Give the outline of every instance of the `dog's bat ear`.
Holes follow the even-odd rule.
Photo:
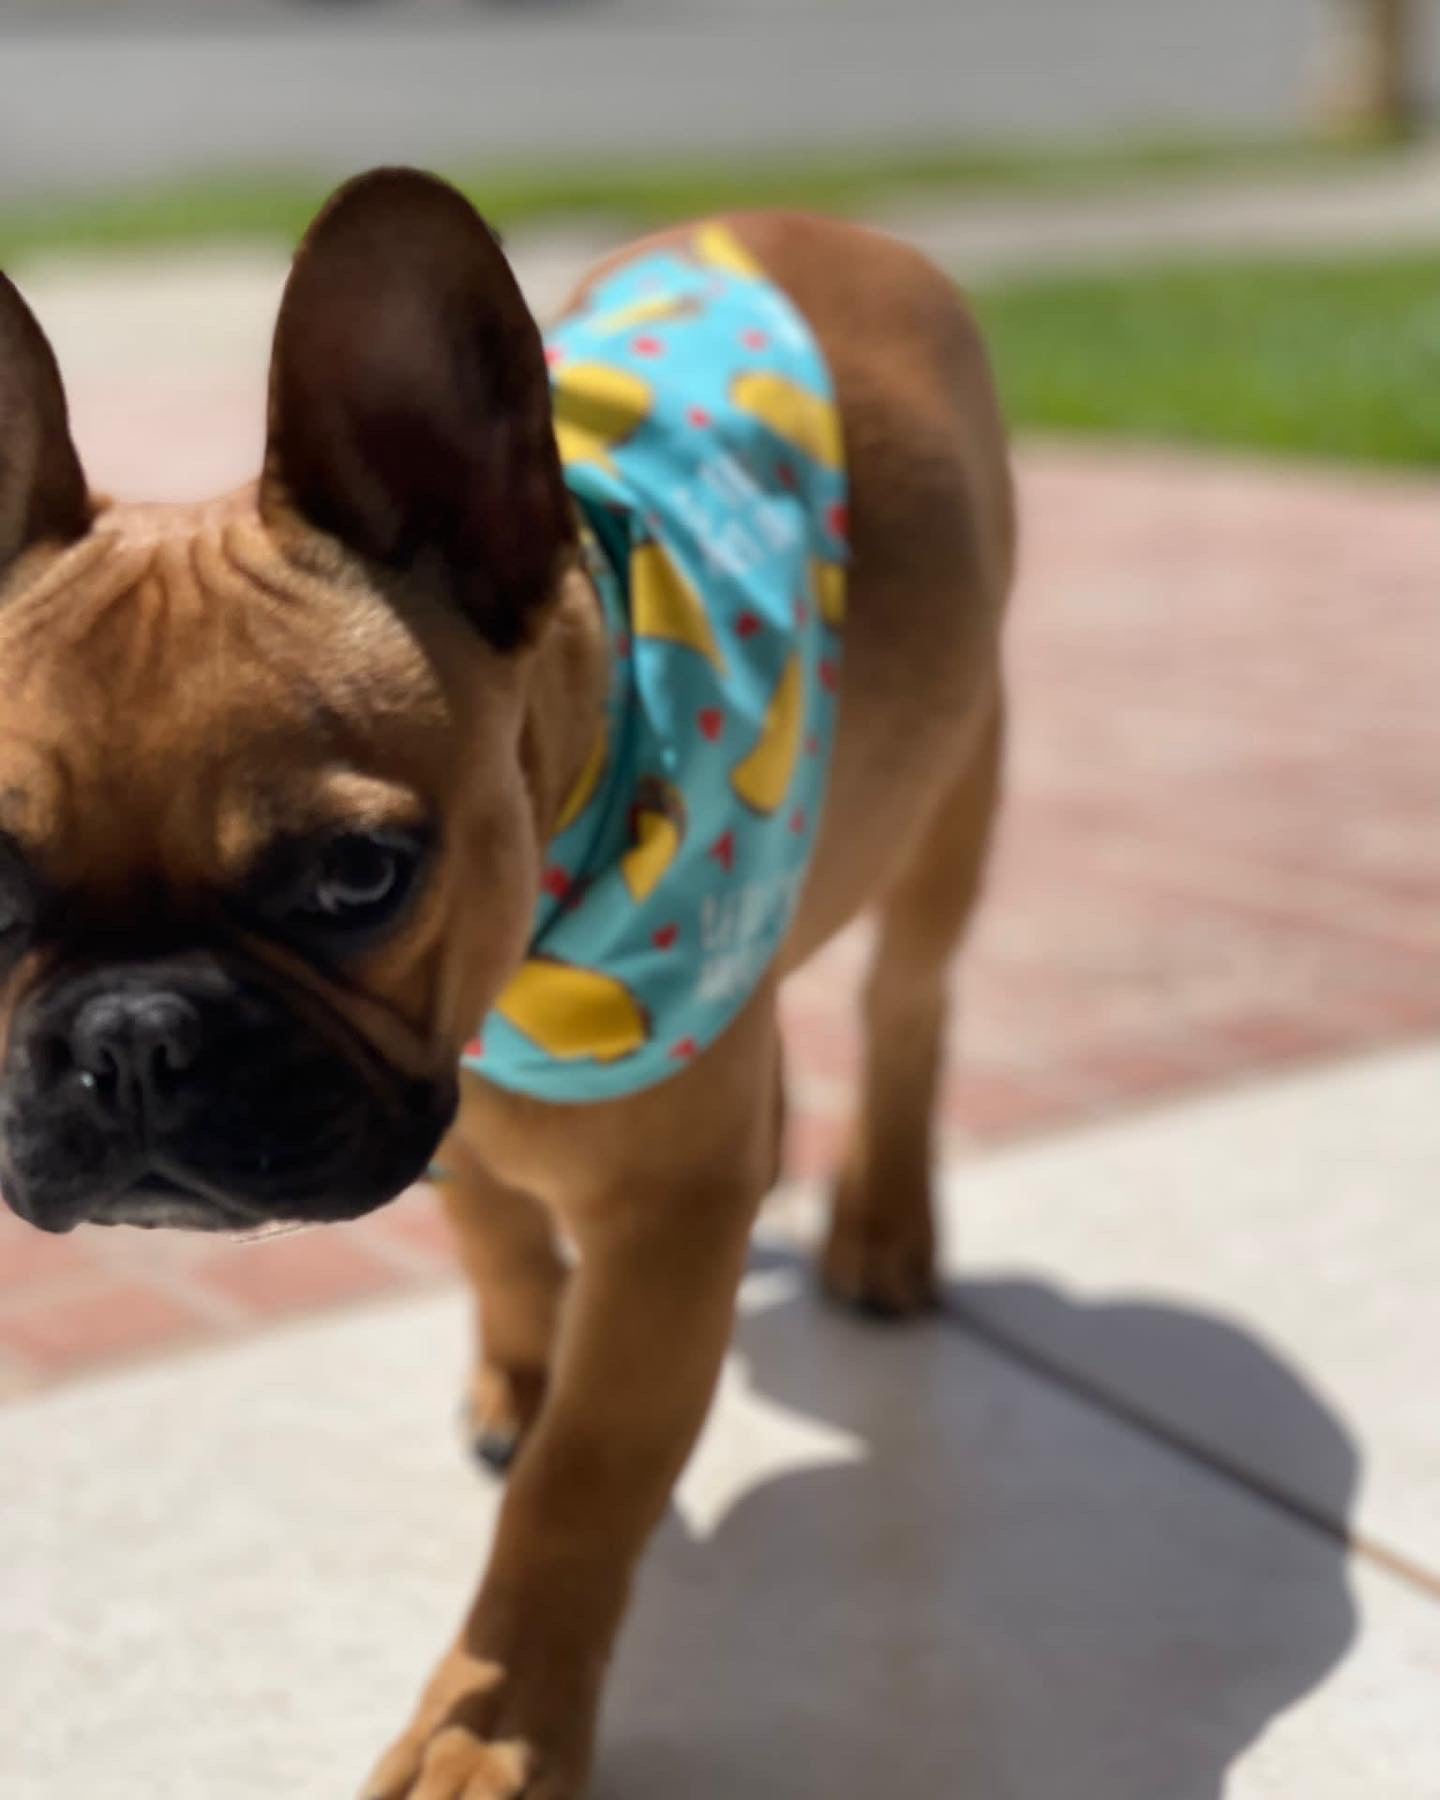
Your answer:
[[[0,574],[24,549],[46,540],[64,544],[83,536],[91,521],[86,482],[70,433],[66,400],[54,354],[39,324],[13,284],[0,273]]]
[[[435,568],[472,622],[501,649],[521,643],[553,591],[576,534],[554,438],[547,371],[541,336],[494,234],[458,190],[417,171],[387,168],[358,178],[340,189],[312,226],[297,255],[280,310],[271,366],[269,434],[260,503],[267,520],[298,516],[374,563],[397,569]]]

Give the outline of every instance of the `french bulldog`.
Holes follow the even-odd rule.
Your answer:
[[[653,235],[589,276],[546,342],[492,232],[456,189],[414,170],[378,170],[340,189],[298,250],[273,339],[266,454],[257,483],[201,506],[114,504],[87,489],[53,352],[14,286],[0,284],[0,1184],[13,1211],[50,1233],[87,1223],[227,1231],[361,1216],[435,1167],[480,1315],[468,1406],[481,1453],[510,1472],[487,1573],[415,1711],[362,1790],[369,1800],[577,1800],[590,1768],[604,1671],[637,1560],[704,1420],[723,1354],[753,1218],[777,1172],[784,1100],[775,1001],[782,979],[867,907],[877,916],[861,1094],[820,1264],[827,1292],[866,1311],[908,1316],[933,1302],[932,1129],[950,964],[977,896],[997,800],[1002,736],[1000,633],[1016,538],[1006,439],[980,335],[950,279],[907,246],[855,225],[795,214],[740,214]]]

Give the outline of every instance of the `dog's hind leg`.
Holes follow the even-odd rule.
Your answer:
[[[874,1314],[899,1318],[923,1310],[935,1299],[935,1234],[931,1188],[934,1141],[933,1118],[942,1064],[949,970],[979,891],[998,796],[1004,716],[997,683],[964,768],[930,817],[896,880],[880,901],[878,940],[863,996],[864,1062],[861,1103],[835,1196],[821,1276],[830,1295]]]
[[[557,1246],[550,1215],[538,1201],[493,1179],[465,1149],[455,1136],[444,1148],[445,1175],[440,1184],[446,1210],[457,1237],[460,1257],[474,1291],[477,1308],[477,1350],[465,1401],[465,1424],[476,1457],[495,1468],[506,1467],[545,1396],[553,1344],[569,1273]]]

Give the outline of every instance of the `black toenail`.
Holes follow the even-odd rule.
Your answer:
[[[495,1431],[481,1431],[472,1438],[471,1445],[472,1453],[477,1461],[495,1473],[504,1474],[512,1463],[518,1447],[518,1438],[515,1434]]]

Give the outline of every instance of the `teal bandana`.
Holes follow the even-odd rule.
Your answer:
[[[550,844],[529,953],[464,1055],[464,1066],[504,1088],[552,1102],[596,1101],[659,1084],[701,1053],[737,1014],[773,961],[790,922],[816,838],[833,735],[845,581],[846,487],[840,430],[829,373],[807,324],[724,227],[703,227],[685,248],[646,255],[605,280],[548,338],[558,436],[568,484],[586,523],[589,564],[612,635],[613,677],[603,728]]]

